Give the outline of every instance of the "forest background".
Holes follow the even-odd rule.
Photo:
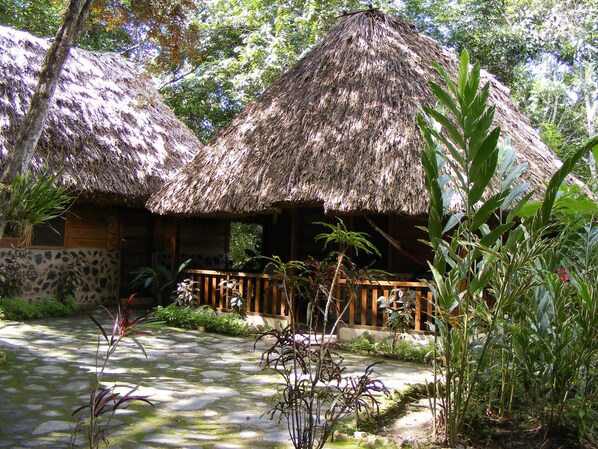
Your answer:
[[[153,77],[162,95],[180,119],[190,127],[205,144],[239,112],[246,103],[261,93],[313,46],[344,12],[374,7],[412,22],[419,30],[459,52],[466,47],[473,59],[493,73],[510,88],[512,97],[541,134],[544,141],[561,157],[565,157],[595,132],[598,106],[598,0],[437,0],[373,1],[369,3],[353,0],[214,0],[200,2],[190,0],[97,0],[77,45],[88,50],[117,52],[143,66]],[[44,37],[51,37],[58,27],[67,2],[63,0],[0,0],[0,23]],[[579,176],[594,187],[597,179],[596,162],[591,155],[576,169]]]

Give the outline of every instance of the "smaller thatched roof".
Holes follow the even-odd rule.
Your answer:
[[[242,215],[271,212],[284,207],[322,205],[327,212],[348,213],[385,213],[422,214],[427,212],[429,203],[420,156],[423,143],[415,120],[423,105],[433,107],[436,101],[427,84],[432,80],[441,84],[441,79],[431,66],[431,61],[437,61],[450,73],[457,75],[459,62],[455,54],[403,21],[373,10],[344,15],[331,30],[311,51],[258,98],[251,102],[231,124],[226,128],[148,202],[148,207],[156,212],[203,215]],[[529,163],[525,176],[535,189],[541,189],[544,181],[560,167],[560,162],[510,100],[508,89],[489,73],[483,72],[482,81],[491,83],[491,102],[496,106],[495,125],[501,125],[503,138],[509,137],[520,161]]]
[[[53,173],[63,168],[62,182],[72,185],[83,198],[114,204],[140,205],[201,148],[201,144],[190,130],[176,118],[174,114],[164,103],[148,75],[117,54],[91,52],[73,48],[61,74],[46,124],[30,167],[35,173],[47,169]],[[48,40],[35,37],[27,33],[0,26],[0,165],[13,146],[36,84],[43,59],[50,44]]]

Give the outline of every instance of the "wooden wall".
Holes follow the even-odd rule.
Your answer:
[[[64,239],[64,246],[67,248],[92,248],[105,249],[111,251],[119,250],[119,212],[118,208],[85,204],[75,206],[68,211],[66,217]]]

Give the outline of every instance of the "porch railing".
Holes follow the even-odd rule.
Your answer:
[[[197,305],[208,305],[218,311],[230,311],[229,297],[232,291],[224,286],[228,283],[234,283],[239,293],[245,300],[248,314],[273,317],[288,320],[289,314],[285,293],[279,280],[265,274],[261,274],[208,270],[189,270],[184,271],[184,276],[192,280],[198,289],[195,294]],[[432,322],[433,305],[431,293],[425,283],[381,280],[358,282],[352,286],[353,299],[343,316],[344,325],[351,327],[374,329],[385,329],[387,316],[380,311],[377,300],[380,296],[389,296],[392,289],[398,288],[415,291],[415,307],[413,311],[413,328],[417,331],[428,331],[428,323]],[[344,299],[348,298],[349,290],[346,280],[340,280],[337,295]],[[300,316],[302,304],[301,298],[292,298],[291,304]]]

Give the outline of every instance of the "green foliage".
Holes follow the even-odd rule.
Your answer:
[[[252,223],[232,222],[230,229],[230,237],[228,257],[230,268],[245,271],[259,268],[259,261],[258,259],[261,255],[261,247],[263,230],[261,225]]]
[[[152,288],[160,306],[164,303],[164,296],[166,292],[174,283],[178,275],[191,263],[192,259],[188,259],[179,266],[174,276],[166,266],[159,264],[155,267],[142,267],[130,273],[134,276],[130,283],[131,287],[136,288],[141,288],[145,289]]]
[[[386,322],[392,336],[392,346],[396,341],[397,333],[404,332],[408,332],[412,327],[414,321],[413,314],[415,306],[416,291],[398,288],[391,289],[389,296],[381,296],[377,299],[378,305],[382,313],[386,314],[387,317]]]
[[[60,23],[60,16],[62,9],[62,5],[54,0],[28,0],[16,2],[12,0],[0,0],[0,23],[19,29],[28,31],[39,36],[49,36],[55,33]]]
[[[377,343],[374,340],[367,332],[354,339],[340,344],[343,349],[354,353],[373,355],[380,357],[423,364],[431,364],[433,360],[434,348],[432,343],[424,345],[415,344],[407,340],[396,340],[395,338],[385,339]]]
[[[155,311],[154,316],[156,320],[165,322],[172,326],[190,329],[201,329],[207,332],[211,332],[225,335],[236,336],[245,336],[251,334],[252,330],[248,323],[237,315],[231,314],[217,314],[210,308],[206,306],[198,308],[184,307],[180,307],[175,304],[172,304],[166,307],[159,306]]]
[[[593,216],[598,215],[598,204],[581,191],[578,185],[567,186],[563,183],[560,187],[555,199],[553,207],[553,213],[561,215],[561,219],[566,220],[568,216],[571,220],[578,220],[581,216],[588,221]],[[529,202],[520,209],[518,216],[524,218],[531,217],[542,208],[542,202]]]
[[[541,376],[544,399],[540,393],[526,399],[541,408],[539,418],[548,433],[562,425],[568,395],[574,391],[572,380],[579,371],[567,353],[573,353],[573,347],[562,344],[563,338],[584,354],[568,317],[579,317],[582,329],[594,326],[592,318],[566,298],[555,263],[548,263],[545,255],[556,254],[563,246],[563,231],[552,224],[560,186],[576,163],[597,144],[591,142],[577,150],[549,182],[544,200],[533,217],[523,221],[515,219],[528,202],[527,183],[518,183],[525,166],[515,164],[515,155],[506,142],[498,146],[499,128],[491,129],[494,108],[487,106],[488,85],[479,88],[479,68],[476,64],[469,72],[469,56],[463,52],[457,85],[441,67],[435,66],[448,88],[430,84],[439,102],[437,109],[425,108],[426,118],[420,116],[419,123],[426,143],[422,158],[431,199],[428,232],[435,255],[430,286],[434,296],[436,343],[435,385],[441,386],[434,399],[435,412],[442,415],[446,440],[453,445],[466,424],[488,413],[496,413],[501,417],[508,417],[514,405],[514,393],[522,390],[520,383],[548,369],[549,375]],[[539,353],[530,358],[525,349],[520,351],[521,359],[516,358],[513,338],[515,334],[524,335],[527,341],[534,340],[547,351],[545,356]],[[452,214],[444,227],[442,220],[454,194],[459,200],[463,211]],[[501,379],[492,391],[481,388],[487,378]],[[569,366],[569,378],[555,378],[563,375],[562,366]],[[553,356],[554,365],[551,369],[547,354]]]
[[[58,181],[60,174],[43,174],[34,178],[27,175],[21,175],[17,176],[10,187],[12,192],[9,206],[7,210],[7,216],[5,232],[9,235],[22,238],[26,244],[31,240],[33,227],[61,216],[73,199],[67,186],[60,185]]]
[[[7,298],[0,298],[0,319],[16,321],[24,321],[72,315],[78,311],[78,306],[73,297],[68,297],[63,300],[48,299],[36,302],[30,302],[21,299]]]

